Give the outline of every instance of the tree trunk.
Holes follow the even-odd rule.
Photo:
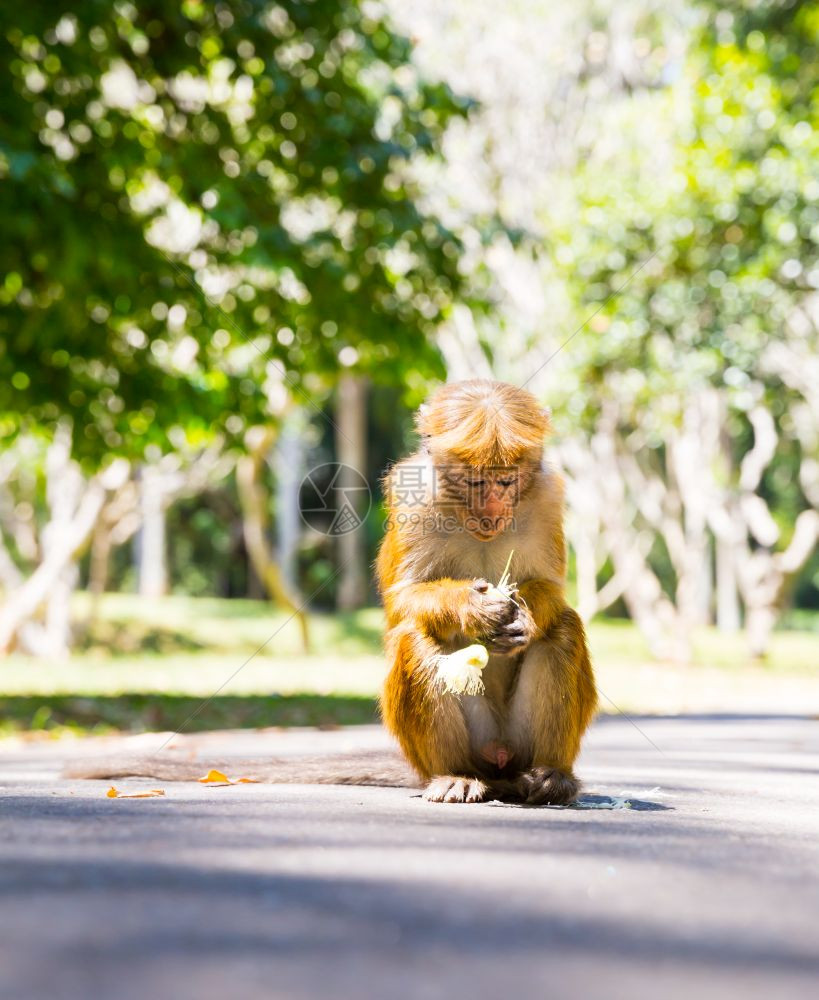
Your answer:
[[[767,654],[771,634],[776,623],[778,612],[772,605],[764,603],[759,605],[752,605],[746,608],[746,637],[750,655],[756,659],[764,659]]]
[[[704,547],[701,553],[700,572],[700,583],[696,608],[697,624],[705,626],[712,624],[713,620],[714,572],[713,553],[710,535],[706,533],[704,539]]]
[[[154,598],[163,596],[167,591],[166,521],[164,508],[162,479],[160,470],[152,465],[144,465],[139,474],[139,499],[141,514],[141,525],[136,538],[135,545],[137,564],[137,588],[140,596]]]
[[[95,601],[107,590],[110,568],[110,556],[112,548],[111,533],[107,525],[99,524],[93,534],[91,543],[88,582],[88,590]]]
[[[47,598],[45,613],[45,622],[42,639],[43,643],[38,655],[56,659],[64,658],[69,655],[72,637],[71,600],[79,581],[79,569],[76,563],[72,561],[66,565],[52,587]]]
[[[0,654],[7,653],[14,645],[19,631],[24,624],[29,621],[46,600],[68,566],[82,551],[90,536],[104,502],[105,492],[100,483],[92,481],[87,488],[74,517],[48,547],[42,562],[17,590],[7,596],[0,611]],[[30,652],[40,653],[39,649]]]
[[[277,497],[277,547],[278,561],[284,581],[289,588],[296,590],[298,585],[297,557],[301,531],[299,504],[300,483],[304,473],[303,412],[294,407],[283,419],[282,428],[274,460]]]
[[[727,539],[716,537],[716,623],[719,631],[731,633],[739,631],[741,624],[741,616],[735,564],[734,560],[733,547]]]
[[[270,502],[262,482],[262,471],[274,439],[273,429],[257,427],[250,429],[245,438],[247,453],[239,458],[236,467],[237,488],[243,517],[243,531],[246,548],[254,570],[271,598],[297,619],[301,630],[302,644],[305,651],[309,650],[309,638],[307,617],[301,600],[295,591],[288,587],[278,566],[272,556],[267,536],[268,531]]]
[[[660,659],[688,662],[691,656],[690,637],[674,605],[664,593],[661,584],[648,559],[650,533],[640,530],[635,523],[634,511],[639,510],[640,498],[634,495],[648,486],[634,460],[629,465],[628,454],[617,453],[616,424],[608,413],[591,441],[593,455],[597,466],[597,483],[601,493],[601,520],[604,528],[606,545],[616,574],[620,579],[624,601],[630,616],[646,640],[652,655]]]
[[[676,607],[681,620],[689,627],[706,625],[710,622],[711,581],[710,550],[708,537],[704,529],[700,531],[698,526],[696,530],[686,532],[686,549],[682,558],[675,563],[674,567],[677,574]]]
[[[786,549],[780,552],[770,552],[761,547],[752,552],[746,552],[740,567],[739,580],[745,608],[745,623],[750,652],[754,657],[761,658],[767,654],[769,639],[781,611],[787,583],[797,574],[810,557],[819,538],[819,512],[810,509],[801,511],[796,520],[792,537]]]
[[[335,414],[336,428],[335,440],[337,461],[341,465],[358,473],[366,479],[367,459],[366,414],[367,383],[365,379],[351,375],[343,375],[339,381]],[[338,536],[338,555],[341,568],[337,592],[337,606],[339,610],[352,610],[364,606],[367,600],[369,575],[367,569],[366,546],[366,535],[363,524]],[[366,512],[362,506],[364,498],[360,498],[358,508],[355,512],[362,520]],[[345,483],[344,469],[340,473],[339,485],[357,485],[353,482]]]
[[[630,616],[644,637],[653,656],[659,659],[682,663],[690,662],[691,656],[690,639],[685,630],[673,604],[663,593],[658,578],[641,557],[637,566],[628,566],[616,547],[612,557],[615,565],[629,582],[622,594]]]
[[[597,580],[597,561],[593,539],[584,530],[578,530],[572,539],[575,557],[575,570],[577,593],[577,610],[583,620],[587,622],[596,614],[599,608]]]
[[[62,424],[57,428],[45,458],[46,492],[49,519],[42,533],[41,560],[34,572],[7,595],[0,610],[0,655],[7,653],[17,645],[33,655],[60,656],[67,654],[70,644],[70,598],[77,583],[78,575],[73,564],[86,545],[97,522],[106,496],[106,483],[115,484],[124,468],[114,467],[87,483],[71,457],[72,437],[70,424]],[[32,620],[45,605],[45,626]]]

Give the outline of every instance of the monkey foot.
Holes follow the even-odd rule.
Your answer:
[[[532,768],[517,779],[517,789],[525,803],[535,805],[567,805],[576,799],[581,783],[570,773],[566,773],[554,768],[541,766]]]
[[[423,794],[426,800],[432,802],[461,803],[473,803],[485,801],[489,794],[489,789],[480,779],[449,776],[442,776],[431,779]]]

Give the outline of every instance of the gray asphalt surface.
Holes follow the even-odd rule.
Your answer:
[[[797,717],[705,718],[655,719],[602,718],[592,729],[580,768],[588,794],[629,798],[632,808],[568,809],[426,804],[412,790],[333,787],[167,784],[164,799],[108,800],[105,782],[64,782],[58,774],[67,757],[89,749],[66,743],[0,749],[0,996],[39,998],[412,997],[817,997],[819,987],[819,722]],[[177,740],[177,746],[223,758],[229,773],[235,756],[387,746],[377,728],[359,730],[215,735]],[[156,780],[117,780],[121,792],[156,787]],[[153,750],[146,736],[129,746]]]

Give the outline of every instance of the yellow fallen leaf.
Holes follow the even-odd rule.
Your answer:
[[[111,786],[105,795],[109,798],[134,799],[151,798],[165,795],[165,789],[155,789],[147,790],[142,792],[125,794],[121,793],[115,786]]]
[[[207,774],[207,775],[197,780],[201,783],[206,784],[230,784],[232,783],[228,777],[222,772],[217,770],[211,769]]]
[[[231,779],[221,771],[211,769],[206,776],[198,779],[199,782],[214,787],[244,783],[259,783],[259,779],[251,777],[241,777],[237,779]]]

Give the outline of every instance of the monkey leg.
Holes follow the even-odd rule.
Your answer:
[[[509,704],[507,734],[522,771],[516,783],[519,796],[531,804],[566,804],[576,799],[580,785],[573,772],[573,766],[579,752],[582,736],[592,718],[596,705],[595,685],[582,622],[574,610],[565,607],[542,639],[532,642],[523,656],[517,683]]]
[[[484,782],[474,759],[467,722],[459,696],[442,690],[435,675],[435,663],[442,650],[438,642],[405,625],[389,632],[386,638],[387,650],[393,661],[386,681],[381,701],[382,715],[386,726],[397,739],[409,763],[428,784],[424,797],[431,801],[450,802],[478,802],[492,796],[490,787]]]

